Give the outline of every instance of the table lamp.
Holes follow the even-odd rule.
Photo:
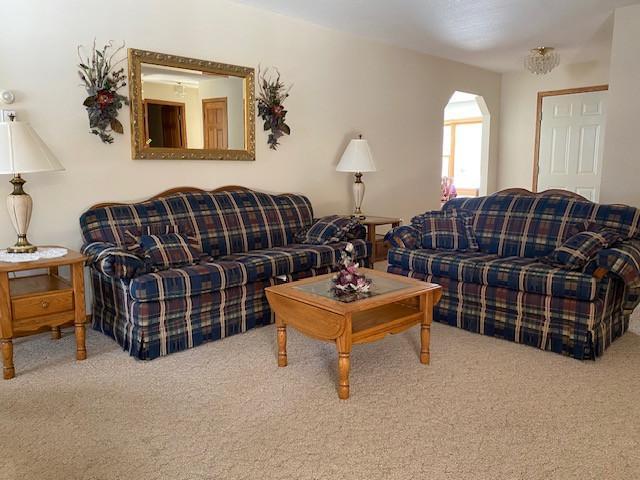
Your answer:
[[[8,253],[33,253],[38,249],[27,241],[27,232],[31,217],[32,209],[32,199],[23,189],[25,181],[20,174],[64,170],[61,164],[28,123],[15,121],[15,116],[10,116],[10,122],[0,122],[0,174],[9,174],[14,175],[10,182],[13,186],[13,191],[7,199],[7,205],[10,217],[17,234],[18,239],[14,246],[7,249]]]
[[[362,180],[362,172],[374,172],[376,169],[367,140],[363,139],[361,134],[358,139],[352,139],[349,143],[343,154],[339,163],[336,168],[336,171],[343,172],[350,172],[355,173],[355,181],[353,187],[354,197],[355,203],[354,216],[360,219],[364,219],[366,217],[362,214],[361,207],[365,191],[365,186]]]

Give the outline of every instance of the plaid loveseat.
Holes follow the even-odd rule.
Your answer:
[[[630,313],[640,302],[640,210],[628,206],[595,204],[572,194],[556,191],[539,194],[520,190],[499,192],[486,197],[452,199],[443,206],[444,211],[463,211],[472,213],[473,227],[480,251],[468,252],[422,249],[417,223],[396,228],[387,234],[386,239],[392,246],[388,254],[389,272],[426,280],[443,285],[443,297],[435,308],[434,317],[437,321],[475,332],[506,339],[582,359],[599,357],[613,340],[627,331]],[[551,266],[538,260],[561,245],[572,225],[586,220],[605,226],[617,232],[625,239],[613,247],[601,251],[582,270],[572,271]]]
[[[88,255],[93,289],[93,327],[114,338],[131,355],[141,359],[151,359],[232,335],[273,321],[264,292],[265,288],[281,281],[289,281],[332,271],[336,268],[344,242],[325,245],[295,244],[295,234],[313,224],[313,208],[306,197],[292,194],[274,195],[242,189],[212,192],[196,191],[175,192],[140,203],[96,206],[84,213],[80,220],[84,243],[83,252]],[[131,238],[150,228],[163,228],[169,226],[190,234],[209,257],[194,265],[158,271],[149,268],[143,259],[131,250]],[[363,239],[352,240],[357,258],[367,261],[369,247]]]

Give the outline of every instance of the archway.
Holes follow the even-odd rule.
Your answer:
[[[490,125],[490,113],[482,96],[466,92],[455,91],[444,109],[442,168],[442,200],[445,201],[454,196],[472,197],[486,195],[487,191]]]

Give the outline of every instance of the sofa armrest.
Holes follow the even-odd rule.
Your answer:
[[[135,254],[109,243],[99,242],[94,242],[82,246],[82,253],[87,256],[89,265],[105,275],[113,278],[128,279],[132,278],[138,274],[146,272],[146,265],[144,259]]]
[[[597,263],[598,269],[614,275],[622,279],[628,288],[640,288],[640,239],[634,239],[625,241],[617,246],[599,251],[597,258]]]
[[[385,236],[384,241],[389,243],[392,247],[412,249],[416,249],[420,247],[421,243],[421,235],[419,230],[412,226],[405,225],[396,227],[389,231]]]

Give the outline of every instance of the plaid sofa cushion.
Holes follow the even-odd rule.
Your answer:
[[[620,235],[615,231],[605,228],[593,228],[576,234],[571,237],[547,256],[541,258],[541,261],[568,270],[578,270],[583,269],[590,259],[596,256],[598,252],[609,247],[620,240]]]
[[[629,318],[622,313],[620,306],[622,299],[620,283],[614,282],[603,284],[596,300],[588,302],[575,299],[554,297],[471,283],[461,283],[446,277],[441,277],[403,270],[399,267],[389,266],[389,272],[440,284],[443,288],[441,300],[434,306],[434,320],[473,332],[504,339],[581,359],[586,359],[601,355],[611,342],[627,330]]]
[[[402,225],[392,229],[384,236],[384,241],[389,243],[393,247],[401,247],[411,249],[419,248],[421,245],[420,231],[415,227],[408,225]]]
[[[510,289],[516,291],[520,291],[563,298],[569,298],[590,301],[597,297],[600,282],[607,282],[611,280],[607,278],[600,281],[593,276],[579,272],[565,270],[541,263],[535,259],[520,257],[502,257],[481,252],[468,252],[464,253],[448,251],[412,250],[393,248],[388,252],[389,267],[396,267],[405,271],[450,278],[457,281]]]
[[[169,233],[162,235],[143,235],[140,239],[140,246],[142,254],[147,258],[155,269],[165,269],[196,264],[203,256],[203,252],[193,245],[191,240],[185,236],[175,233]]]
[[[346,241],[327,245],[315,245],[297,244],[265,250],[258,250],[242,254],[223,257],[222,259],[241,263],[246,270],[248,282],[268,279],[277,276],[301,272],[308,270],[326,267],[335,267],[340,259],[341,252],[346,245]],[[354,247],[354,257],[358,260],[362,260],[368,257],[368,246],[365,240],[351,240]]]
[[[177,193],[143,202],[125,205],[98,206],[87,211],[79,219],[85,243],[100,241],[123,247],[128,243],[125,233],[128,229],[133,232],[150,225],[177,225],[181,233],[190,232],[196,239],[201,249],[214,257],[291,244],[295,233],[313,224],[313,211],[310,201],[305,196],[292,194],[274,195],[248,190],[237,191]]]
[[[410,223],[420,231],[421,247],[428,249],[441,249],[463,251],[478,251],[478,245],[472,227],[472,222],[473,216],[462,212],[450,212],[432,211],[413,217]]]
[[[335,266],[346,243],[341,243],[323,246],[293,245],[289,247],[257,251],[242,255],[227,256],[214,261],[149,273],[137,277],[132,280],[129,288],[131,299],[143,302],[171,299],[217,291],[258,281],[267,280],[280,275],[293,274],[309,270]],[[368,254],[368,244],[362,240],[353,241],[357,258],[365,258]]]
[[[624,238],[632,238],[640,235],[640,210],[629,206],[598,204],[562,195],[552,194],[539,195],[514,192],[498,193],[489,196],[474,198],[458,198],[448,201],[443,207],[444,211],[465,211],[474,214],[473,227],[481,251],[504,256],[542,257],[550,253],[574,233],[572,226],[579,222],[590,221],[614,230]]]
[[[195,296],[209,292],[213,292],[247,284],[247,275],[244,266],[238,262],[216,261],[215,262],[203,263],[144,274],[132,279],[129,288],[129,294],[133,300],[143,302],[174,299]]]
[[[356,218],[345,216],[331,215],[320,218],[308,228],[300,232],[296,236],[297,243],[316,245],[323,245],[340,242],[348,239],[355,238],[354,235],[350,235],[350,233],[359,229],[360,225]]]

